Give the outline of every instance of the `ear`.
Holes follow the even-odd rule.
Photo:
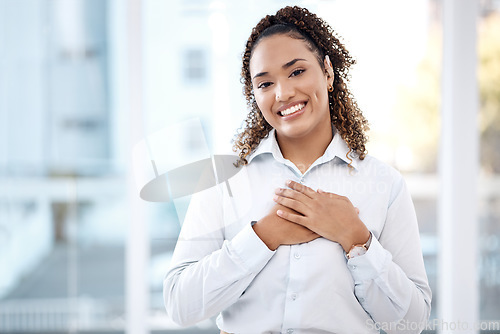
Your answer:
[[[328,55],[326,55],[324,61],[325,75],[326,73],[328,85],[332,85],[334,80],[334,75],[333,68],[332,64]]]

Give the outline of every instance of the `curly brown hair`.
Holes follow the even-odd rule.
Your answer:
[[[366,147],[367,137],[365,133],[369,128],[366,120],[347,86],[349,79],[348,71],[355,62],[330,26],[323,20],[304,8],[287,6],[277,11],[276,15],[267,15],[254,27],[246,45],[242,60],[241,80],[244,85],[243,91],[250,110],[244,122],[243,130],[236,134],[234,141],[233,150],[239,153],[238,165],[244,165],[248,163],[246,159],[257,147],[262,139],[268,135],[272,127],[264,118],[255,100],[250,72],[250,62],[253,50],[262,39],[277,34],[284,34],[294,38],[303,40],[316,56],[322,69],[324,69],[323,59],[328,55],[332,63],[334,75],[333,92],[328,92],[331,121],[350,149],[347,155],[348,160],[351,152],[357,153],[360,159],[364,159],[367,153]]]

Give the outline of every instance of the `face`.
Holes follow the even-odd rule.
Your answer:
[[[254,94],[257,104],[267,122],[276,130],[278,139],[305,139],[309,136],[327,131],[331,131],[331,125],[329,109],[328,88],[333,82],[333,71],[329,60],[325,60],[325,69],[321,68],[316,56],[304,41],[280,34],[263,38],[254,49],[250,62],[250,72]]]

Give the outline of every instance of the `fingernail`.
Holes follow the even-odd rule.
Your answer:
[[[282,190],[281,188],[278,188],[275,190],[275,194],[280,194]]]
[[[283,213],[283,211],[281,210],[277,210],[277,214],[281,216]]]
[[[279,197],[276,195],[273,197],[274,202],[275,201],[277,201]]]
[[[286,185],[289,185],[287,186],[291,185],[292,181],[291,180],[287,180],[286,183]]]

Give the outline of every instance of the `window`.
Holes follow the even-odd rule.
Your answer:
[[[206,56],[204,51],[199,49],[190,49],[185,51],[184,62],[184,74],[185,78],[189,84],[203,83],[206,79],[207,75],[207,71]]]

